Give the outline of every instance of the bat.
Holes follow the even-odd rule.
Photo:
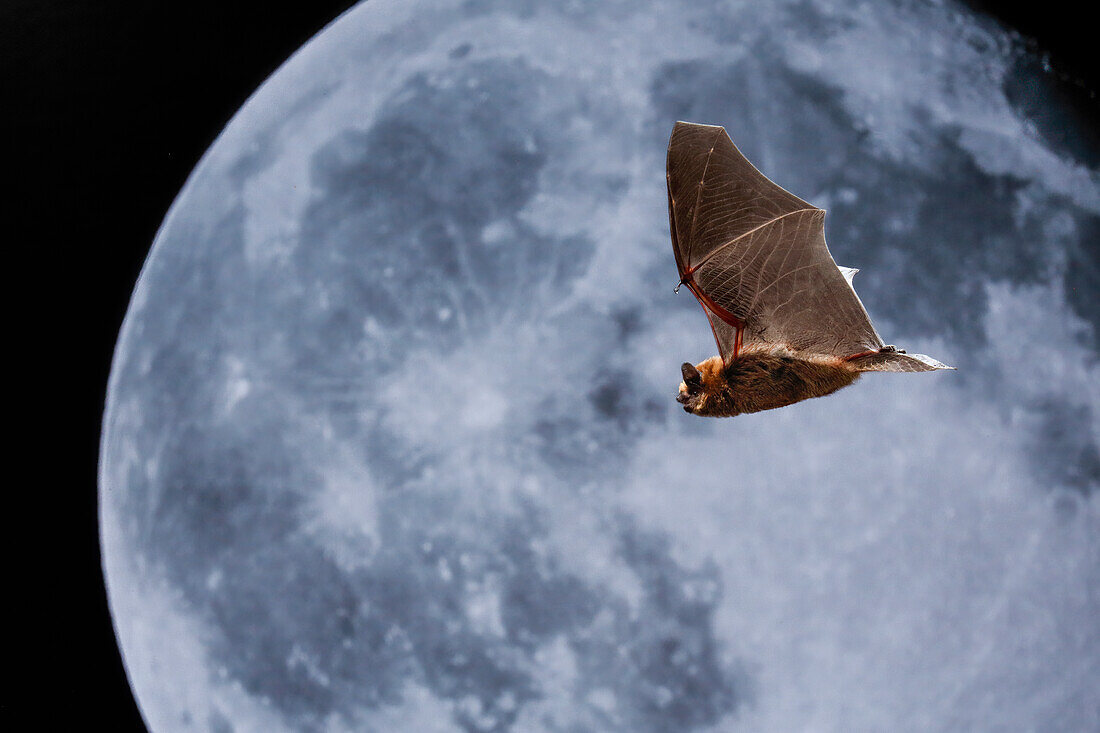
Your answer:
[[[831,393],[851,384],[866,371],[919,372],[953,368],[923,354],[909,354],[883,342],[851,283],[856,270],[837,266],[824,240],[824,210],[816,208],[772,182],[744,157],[721,126],[676,122],[670,139],[667,158],[667,183],[671,238],[681,283],[697,297],[708,319],[720,353],[698,364],[684,363],[677,400],[687,412],[700,416],[725,417],[777,408]]]

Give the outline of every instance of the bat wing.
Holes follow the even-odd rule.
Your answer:
[[[745,346],[756,343],[785,345],[790,350],[845,358],[877,350],[884,345],[850,282],[853,270],[839,268],[831,256],[824,238],[824,213],[770,181],[741,154],[722,127],[679,122],[674,127],[668,148],[667,175],[671,235],[681,280],[699,299],[710,321],[722,357],[728,364]]]

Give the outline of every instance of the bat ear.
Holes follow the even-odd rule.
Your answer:
[[[701,376],[697,369],[689,362],[682,363],[681,369],[684,382],[688,387],[701,387]]]

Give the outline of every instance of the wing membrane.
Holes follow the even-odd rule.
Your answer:
[[[677,122],[669,144],[667,170],[671,233],[681,279],[701,301],[713,328],[720,352],[727,362],[736,356],[741,346],[756,343],[781,344],[796,351],[844,357],[880,348],[883,344],[851,284],[833,260],[824,239],[824,213],[770,181],[741,154],[722,127]]]
[[[901,352],[888,352],[886,353],[872,353],[860,355],[850,360],[854,366],[862,371],[905,372],[920,372],[954,368],[926,355],[920,354],[908,354]]]

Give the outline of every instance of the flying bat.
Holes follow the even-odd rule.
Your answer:
[[[666,163],[671,238],[682,286],[687,286],[699,301],[711,325],[720,354],[695,365],[684,363],[677,400],[689,414],[725,417],[777,408],[831,393],[852,383],[865,371],[918,372],[952,368],[930,357],[906,352],[883,342],[851,283],[856,270],[837,266],[824,240],[824,210],[816,208],[772,182],[741,154],[722,126],[676,122],[671,136]]]

